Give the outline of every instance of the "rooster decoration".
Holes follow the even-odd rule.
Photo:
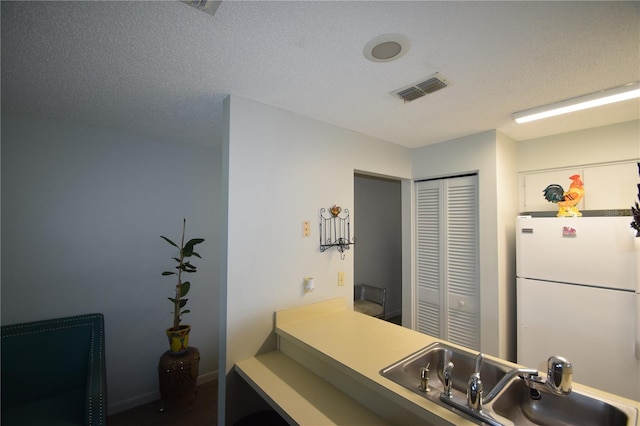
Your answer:
[[[558,204],[558,210],[557,217],[568,217],[582,216],[582,213],[578,210],[576,206],[584,196],[583,183],[580,176],[576,174],[570,177],[572,182],[567,192],[558,184],[552,184],[546,187],[543,191],[545,199],[550,202]]]

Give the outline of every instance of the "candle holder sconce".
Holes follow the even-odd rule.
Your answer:
[[[350,245],[355,244],[355,237],[351,238],[349,210],[340,208],[339,206],[334,205],[328,209],[320,208],[319,218],[320,238],[320,251],[323,252],[332,247],[336,247],[340,254],[341,259],[344,259],[344,251],[350,249]]]

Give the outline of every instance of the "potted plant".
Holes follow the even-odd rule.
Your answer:
[[[188,294],[191,285],[189,281],[183,281],[183,273],[191,274],[196,272],[196,267],[188,260],[193,256],[200,258],[202,257],[194,251],[194,247],[198,244],[202,243],[205,239],[199,238],[190,239],[187,243],[184,242],[185,238],[186,219],[183,219],[182,237],[179,246],[167,237],[163,236],[160,237],[179,250],[178,255],[172,259],[176,261],[175,271],[166,271],[162,272],[162,276],[177,275],[177,280],[174,297],[168,297],[169,301],[173,304],[174,308],[173,313],[173,326],[166,330],[170,346],[170,352],[173,354],[181,354],[187,351],[189,334],[191,329],[191,325],[181,325],[181,316],[191,311],[187,309],[183,309],[189,300],[184,297]]]

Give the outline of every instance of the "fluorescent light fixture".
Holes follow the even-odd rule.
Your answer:
[[[512,118],[519,124],[550,117],[572,112],[590,108],[640,97],[640,82],[635,82],[623,86],[590,94],[570,99],[520,112],[514,113]]]

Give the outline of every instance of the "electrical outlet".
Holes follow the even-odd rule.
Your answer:
[[[308,221],[303,221],[302,232],[302,236],[305,237],[309,237],[310,235],[310,222]]]
[[[344,273],[345,272],[342,271],[338,272],[338,286],[344,286]]]

